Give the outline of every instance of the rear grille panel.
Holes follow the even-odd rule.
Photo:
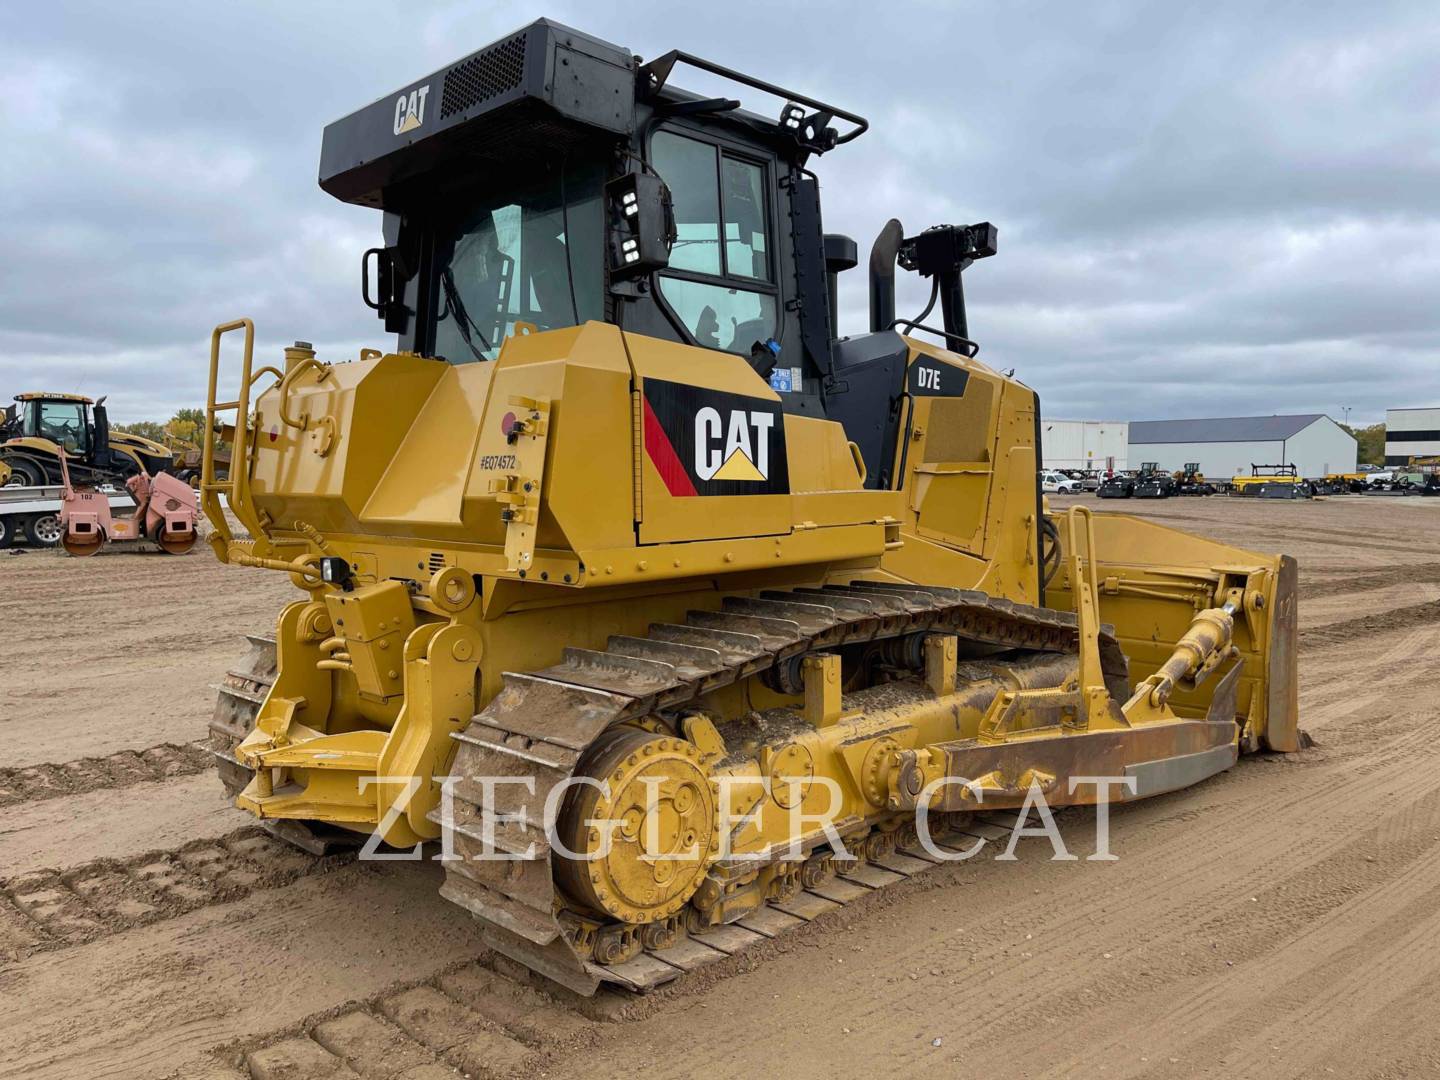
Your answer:
[[[440,117],[445,119],[519,87],[523,79],[526,49],[526,35],[521,33],[449,69],[444,78]]]

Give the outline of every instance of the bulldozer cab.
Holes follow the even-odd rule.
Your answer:
[[[339,199],[385,210],[385,246],[365,253],[364,300],[399,337],[399,348],[457,363],[493,361],[502,342],[523,326],[547,331],[597,319],[643,335],[740,355],[786,395],[787,409],[820,415],[822,381],[831,373],[831,310],[817,184],[805,161],[863,132],[863,118],[677,51],[643,66],[628,51],[544,19],[327,127],[323,144],[320,186]],[[734,97],[703,97],[674,87],[669,76],[682,65],[702,69],[725,84],[775,99],[773,117],[745,111]],[[831,242],[831,273],[837,272],[854,244]]]

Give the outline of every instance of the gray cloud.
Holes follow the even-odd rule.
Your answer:
[[[1040,389],[1048,416],[1131,418],[1311,410],[1378,420],[1385,407],[1440,402],[1440,150],[1440,23],[1427,3],[1146,5],[1138,2],[841,4],[815,8],[741,2],[684,9],[650,1],[556,5],[542,12],[650,56],[681,46],[849,106],[872,118],[872,133],[819,161],[828,229],[854,235],[863,248],[892,214],[912,231],[942,221],[995,221],[1002,251],[968,273],[971,323],[988,359]],[[358,297],[358,254],[378,236],[378,215],[331,201],[314,183],[323,124],[543,13],[526,5],[307,3],[93,5],[53,1],[10,20],[0,48],[0,236],[0,393],[39,388],[109,391],[118,418],[160,417],[201,398],[208,328],[241,312],[255,317],[265,349],[304,336],[333,358],[385,340]],[[866,287],[859,269],[842,281],[843,328],[864,328]],[[901,311],[919,310],[925,287],[902,281]]]

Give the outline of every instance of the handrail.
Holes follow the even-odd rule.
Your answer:
[[[1096,546],[1092,511],[1088,506],[1071,507],[1068,525],[1072,564],[1072,576],[1079,570],[1080,559],[1075,530],[1075,518],[1083,517],[1085,524],[1086,551],[1084,562],[1084,582],[1089,586],[1092,598],[1097,602],[1100,594],[1097,561],[1094,556]]]
[[[1099,719],[1092,712],[1099,712],[1095,696],[1105,697],[1105,683],[1099,653],[1099,583],[1093,515],[1089,507],[1078,506],[1070,509],[1066,520],[1068,548],[1069,576],[1077,618],[1078,670],[1078,683],[1086,725],[1092,719]],[[1076,523],[1084,518],[1086,549],[1082,565]]]
[[[201,504],[213,528],[210,542],[220,560],[229,562],[229,548],[234,539],[219,496],[224,491],[230,509],[245,526],[262,554],[269,548],[268,536],[250,501],[250,440],[252,433],[249,421],[251,392],[255,381],[265,374],[280,374],[277,369],[268,366],[253,372],[254,326],[252,319],[243,318],[215,326],[212,332],[201,472]],[[234,401],[217,401],[221,339],[225,334],[241,329],[245,331],[239,395]],[[230,411],[236,412],[228,478],[223,482],[216,479],[215,445],[218,435],[217,414]]]
[[[330,367],[311,356],[307,356],[302,358],[282,376],[279,386],[279,413],[281,421],[287,426],[303,431],[308,427],[308,414],[302,413],[299,420],[291,419],[289,412],[289,395],[295,381],[299,375],[313,368],[318,370],[317,382],[323,382],[330,373]]]
[[[675,65],[682,63],[707,73],[745,85],[775,97],[801,104],[846,121],[853,126],[851,130],[837,137],[836,145],[850,142],[868,130],[869,123],[864,117],[812,98],[680,50],[673,50],[640,67],[640,74],[648,84],[643,88],[653,95],[664,87]]]

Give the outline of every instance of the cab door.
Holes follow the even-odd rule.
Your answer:
[[[716,132],[669,123],[652,134],[647,147],[649,162],[667,184],[673,199],[677,235],[667,268],[657,273],[656,301],[673,326],[682,327],[690,345],[628,331],[625,336],[633,372],[638,475],[636,521],[641,544],[788,534],[792,521],[785,424],[779,395],[749,364],[753,348],[783,337],[774,208],[774,158]]]

